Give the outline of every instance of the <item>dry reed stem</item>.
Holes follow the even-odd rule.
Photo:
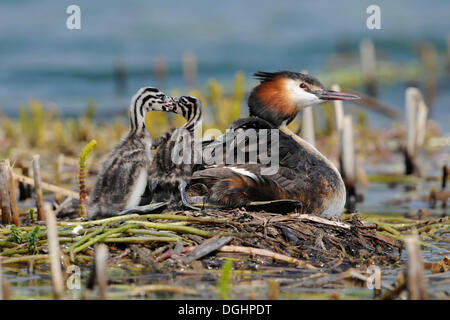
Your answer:
[[[10,165],[8,169],[9,177],[9,188],[10,196],[11,210],[13,223],[18,227],[20,226],[19,212],[18,208],[17,201],[15,186],[15,181],[12,168]]]
[[[43,208],[47,225],[47,230],[48,248],[50,260],[51,273],[52,277],[53,292],[56,299],[62,299],[64,287],[63,282],[63,278],[61,268],[60,254],[60,250],[57,229],[57,224],[56,219],[51,209],[46,206],[46,208]]]
[[[150,285],[146,285],[133,288],[129,293],[127,293],[128,296],[137,295],[144,293],[159,292],[170,292],[185,295],[199,295],[201,294],[197,291],[189,288],[177,286],[168,285],[160,284],[154,284]]]
[[[253,255],[257,255],[271,258],[275,260],[281,261],[294,264],[301,268],[305,268],[313,270],[317,270],[315,267],[305,262],[289,256],[281,254],[265,249],[261,249],[252,247],[236,246],[231,246],[225,245],[217,250],[221,252],[236,253],[243,253]]]
[[[2,268],[2,260],[1,260],[2,258],[0,257],[0,300],[3,300],[4,299],[3,286]]]
[[[428,295],[427,296],[426,285],[424,275],[424,266],[421,257],[420,250],[420,246],[418,236],[416,231],[413,235],[405,237],[405,241],[407,249],[408,254],[407,269],[407,284],[409,299],[414,300],[422,300],[427,299]]]
[[[36,197],[36,204],[38,216],[38,220],[42,220],[41,221],[45,219],[45,214],[43,208],[43,194],[41,186],[41,182],[40,165],[39,161],[40,157],[39,155],[34,155],[32,161],[33,168],[34,186]]]
[[[96,246],[95,253],[95,259],[96,273],[98,288],[98,294],[100,300],[107,300],[107,284],[106,267],[108,256],[108,248],[105,244],[100,244]]]
[[[299,215],[295,215],[291,216],[302,220],[308,220],[310,221],[319,223],[329,225],[336,227],[343,228],[349,230],[352,226],[349,224],[337,221],[333,221],[323,218],[316,216],[305,214],[301,214]]]
[[[47,191],[54,193],[59,194],[73,198],[79,200],[79,195],[77,192],[60,187],[49,183],[43,182],[41,182],[41,188]],[[15,173],[13,173],[14,177],[16,180],[29,185],[34,186],[35,184],[34,180],[33,179],[23,175]]]
[[[2,224],[7,225],[5,224],[10,224],[11,220],[10,194],[9,191],[9,169],[8,171],[9,164],[9,160],[0,160],[0,199],[1,203],[0,203],[2,215]]]
[[[314,120],[313,111],[312,107],[308,107],[304,109],[303,108],[302,121],[302,138],[313,146],[315,146],[315,139],[314,124]]]

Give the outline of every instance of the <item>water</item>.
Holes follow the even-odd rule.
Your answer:
[[[367,37],[374,39],[377,48],[391,61],[406,63],[418,59],[413,47],[420,39],[430,42],[442,53],[445,49],[445,39],[450,29],[450,2],[443,0],[433,2],[432,6],[422,1],[376,1],[381,8],[382,30],[367,30],[366,25],[366,9],[373,1],[341,1],[337,2],[263,1],[254,2],[230,1],[212,2],[205,0],[191,2],[169,1],[76,1],[81,9],[81,30],[67,30],[66,25],[66,9],[73,1],[25,1],[1,0],[0,5],[0,110],[14,116],[18,105],[34,98],[46,101],[48,106],[61,109],[65,115],[79,114],[84,109],[89,98],[95,98],[100,113],[107,114],[108,110],[125,109],[132,93],[139,87],[155,83],[152,74],[152,61],[161,55],[167,59],[169,70],[167,88],[184,88],[181,67],[181,56],[186,51],[196,52],[199,64],[199,84],[203,86],[210,77],[229,83],[237,70],[243,70],[247,77],[257,70],[307,69],[312,73],[322,73],[340,41],[346,40],[356,53],[360,39]],[[450,123],[448,80],[441,83],[436,100],[437,117],[442,125]],[[113,73],[114,65],[120,61],[126,64],[128,76],[127,90],[122,94],[116,94]],[[382,88],[380,99],[400,108],[403,106],[403,85],[392,88]],[[247,90],[255,83],[249,81]]]

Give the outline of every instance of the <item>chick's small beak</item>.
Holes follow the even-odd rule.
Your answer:
[[[319,90],[321,91],[316,91],[315,93],[318,98],[322,100],[351,100],[360,99],[360,97],[359,96],[347,93],[334,91],[332,90]]]
[[[167,107],[174,107],[176,103],[176,101],[171,97],[167,97],[167,95],[164,99],[164,106]]]

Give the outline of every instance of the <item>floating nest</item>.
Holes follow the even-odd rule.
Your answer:
[[[246,264],[250,267],[256,263],[262,264],[279,265],[293,264],[297,267],[311,269],[326,267],[344,267],[358,263],[368,258],[375,262],[387,261],[394,262],[400,258],[402,242],[398,240],[376,232],[376,224],[363,224],[355,213],[341,220],[331,220],[304,214],[292,213],[283,215],[271,213],[250,211],[236,209],[227,211],[207,210],[201,213],[189,211],[174,213],[189,217],[212,221],[199,223],[191,220],[196,228],[208,232],[212,237],[208,239],[199,235],[187,234],[182,236],[191,242],[190,246],[176,252],[176,262],[188,263],[202,258],[204,267],[213,267],[216,262],[214,258],[218,255],[245,258]],[[215,221],[219,215],[220,221]],[[157,258],[158,263],[162,260]]]
[[[295,212],[271,213],[246,209],[223,210],[205,209],[200,212],[194,211],[181,211],[158,214],[131,214],[99,220],[87,221],[83,219],[60,218],[57,224],[60,246],[67,259],[80,265],[90,263],[95,254],[94,245],[101,242],[108,244],[110,251],[110,259],[118,260],[123,258],[164,271],[176,270],[182,265],[186,266],[201,260],[203,267],[209,268],[220,267],[224,257],[238,258],[243,268],[253,269],[256,265],[289,266],[308,269],[348,267],[369,259],[376,263],[397,261],[401,254],[402,242],[377,231],[377,224],[360,222],[357,214],[346,215],[343,219],[331,220]],[[47,246],[47,235],[45,222],[35,222],[40,228],[32,227],[30,222],[25,221],[20,228],[4,228],[0,230],[0,247],[2,247],[3,264],[31,261],[48,261]],[[34,231],[35,244],[25,243],[34,237],[29,234]]]

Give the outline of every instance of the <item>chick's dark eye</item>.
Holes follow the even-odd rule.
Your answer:
[[[303,83],[302,83],[298,86],[303,89],[307,88],[307,85]]]

